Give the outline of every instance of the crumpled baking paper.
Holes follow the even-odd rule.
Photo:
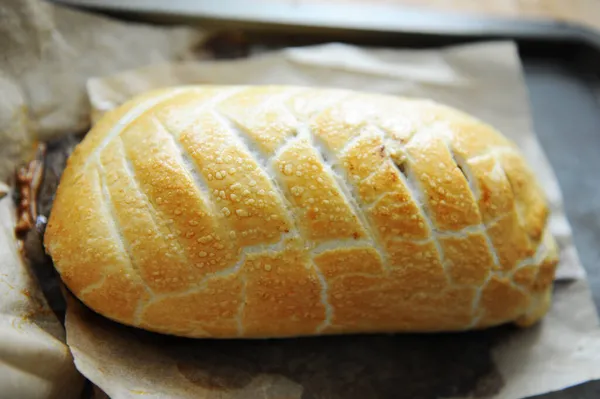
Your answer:
[[[48,305],[30,268],[25,264],[19,251],[14,231],[16,215],[10,188],[4,182],[13,181],[15,167],[33,155],[36,141],[43,141],[69,133],[84,131],[89,126],[90,105],[86,94],[85,83],[89,76],[107,74],[129,68],[172,60],[190,59],[204,35],[200,30],[186,28],[168,28],[124,23],[35,0],[3,0],[0,6],[0,398],[13,399],[46,398],[67,399],[80,397],[85,379],[76,371],[71,354],[65,343],[65,329]]]
[[[571,230],[562,210],[562,198],[556,179],[532,129],[526,90],[516,47],[509,41],[466,45],[437,50],[368,49],[339,44],[287,49],[240,60],[169,64],[142,68],[89,80],[88,91],[95,119],[134,95],[149,89],[180,84],[286,84],[336,87],[428,98],[453,106],[476,116],[496,127],[519,145],[540,179],[551,203],[551,229],[559,243],[561,259],[553,306],[548,316],[536,326],[522,330],[507,326],[485,331],[456,334],[347,336],[255,341],[236,340],[232,341],[194,340],[162,336],[119,325],[97,315],[70,297],[66,322],[67,339],[78,369],[112,398],[345,398],[519,398],[560,389],[600,377],[600,332],[598,319],[572,239]]]
[[[65,330],[49,307],[32,274],[24,263],[17,247],[14,230],[16,222],[14,206],[7,186],[0,182],[0,194],[7,193],[0,201],[0,393],[0,398],[77,398],[83,387],[83,379],[73,366],[73,359],[69,350],[65,344]]]
[[[90,108],[85,91],[85,82],[91,76],[100,76],[131,68],[174,60],[190,59],[195,48],[201,43],[205,35],[199,30],[187,28],[168,28],[121,22],[55,5],[39,0],[5,0],[0,3],[0,118],[0,181],[4,181],[12,172],[14,163],[30,154],[35,140],[44,141],[62,134],[78,132],[88,128]]]

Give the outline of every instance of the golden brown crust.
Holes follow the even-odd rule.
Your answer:
[[[278,86],[256,87],[192,86],[149,92],[104,115],[74,152],[63,175],[46,232],[45,245],[65,283],[84,302],[98,312],[117,321],[155,331],[191,337],[278,337],[335,333],[443,331],[483,328],[511,321],[526,326],[543,317],[550,304],[551,285],[559,256],[547,228],[548,208],[538,184],[516,147],[492,128],[463,113],[429,101],[353,92]]]

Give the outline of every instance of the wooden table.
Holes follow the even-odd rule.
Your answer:
[[[428,10],[467,13],[478,15],[488,15],[515,18],[542,19],[552,19],[560,21],[573,22],[593,27],[600,30],[600,0],[270,0],[281,2],[291,2],[295,4],[314,3],[334,3],[375,4],[420,7]]]

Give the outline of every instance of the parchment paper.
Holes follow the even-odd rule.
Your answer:
[[[35,280],[24,264],[17,248],[14,232],[15,222],[15,211],[10,195],[5,195],[0,201],[0,392],[0,398],[76,398],[83,388],[83,379],[73,366],[73,359],[65,343],[65,331],[50,308],[39,289]],[[9,191],[8,187],[0,182],[0,195]]]
[[[33,155],[35,140],[45,140],[68,133],[81,132],[89,126],[90,105],[85,90],[85,82],[91,75],[100,75],[148,64],[191,58],[204,35],[200,30],[186,28],[165,28],[123,23],[34,0],[3,0],[0,4],[0,399],[48,398],[67,399],[80,397],[84,380],[75,368],[71,354],[65,343],[65,328],[49,307],[32,272],[19,253],[14,230],[16,219],[11,190],[4,182],[12,179],[16,166]]]
[[[188,83],[243,84],[286,84],[339,87],[430,98],[462,109],[488,122],[516,141],[522,149],[542,182],[552,206],[551,228],[558,240],[562,257],[552,311],[538,326],[523,330],[506,326],[486,331],[456,334],[351,336],[257,341],[226,341],[192,340],[162,336],[117,325],[91,312],[74,299],[70,298],[66,323],[67,339],[79,370],[113,398],[199,398],[405,398],[468,397],[519,398],[555,390],[600,377],[600,332],[597,315],[571,237],[571,230],[562,210],[561,194],[553,173],[532,130],[526,91],[516,48],[512,43],[498,42],[427,51],[371,50],[337,44],[291,49],[256,56],[245,60],[174,64],[143,68],[89,81],[88,90],[95,118],[134,95],[151,88]]]
[[[34,140],[47,140],[62,134],[82,131],[89,126],[89,103],[85,93],[85,82],[91,76],[99,76],[131,68],[174,60],[190,59],[205,36],[200,30],[187,28],[164,28],[131,23],[127,24],[91,14],[76,11],[37,0],[3,0],[0,5],[0,113],[0,181],[4,181],[12,172],[14,163],[29,155]]]

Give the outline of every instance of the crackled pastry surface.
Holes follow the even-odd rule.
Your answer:
[[[544,315],[548,309],[554,271],[558,260],[556,246],[547,229],[548,208],[539,186],[515,145],[485,124],[451,108],[428,101],[346,91],[277,86],[254,87],[192,86],[153,91],[134,99],[102,117],[72,155],[61,180],[45,236],[45,245],[66,285],[89,307],[116,321],[154,331],[192,337],[278,337],[340,333],[446,331],[488,327],[507,322],[529,325]]]

